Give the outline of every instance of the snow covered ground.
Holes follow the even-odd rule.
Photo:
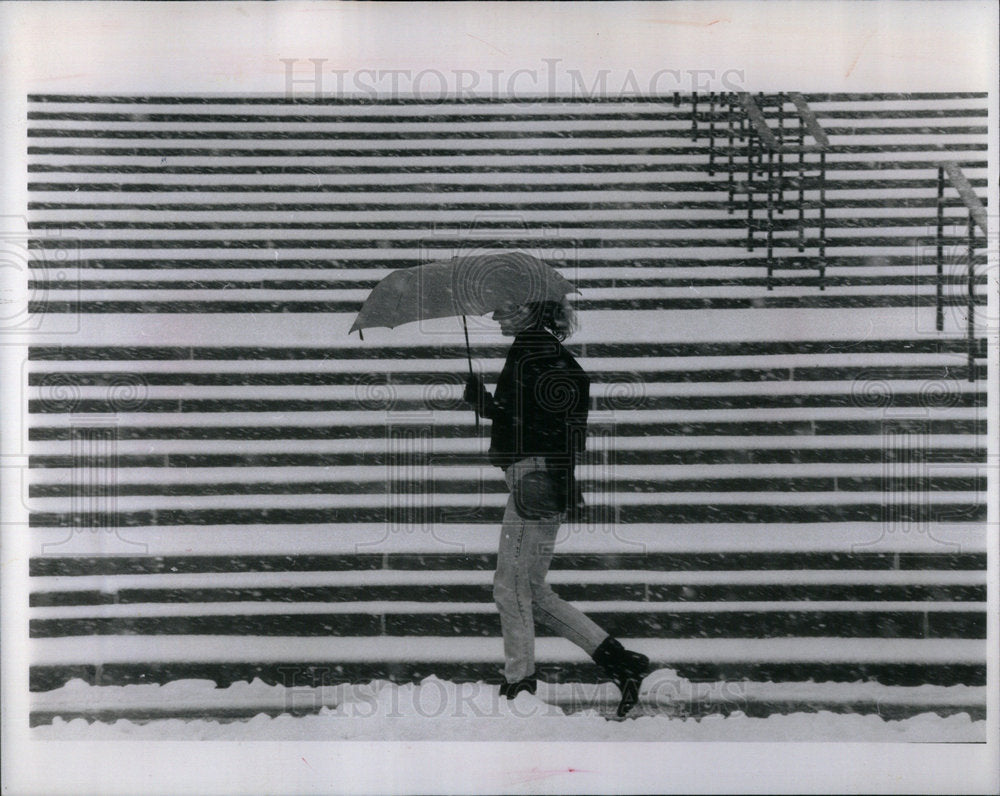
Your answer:
[[[963,686],[890,687],[872,683],[691,683],[667,668],[653,673],[644,683],[641,702],[630,718],[621,722],[608,720],[618,693],[611,684],[540,684],[538,695],[522,694],[512,702],[499,698],[495,684],[455,683],[430,677],[417,684],[398,685],[383,681],[323,688],[270,686],[258,681],[217,689],[207,680],[186,680],[163,685],[94,687],[77,680],[57,690],[32,696],[32,710],[55,718],[30,730],[33,740],[98,740],[437,741],[460,740],[483,741],[711,741],[986,742],[986,723],[963,711],[944,716],[932,711],[938,707],[950,712],[958,705],[985,704],[985,689]],[[920,705],[926,710],[898,721],[881,718],[902,705]],[[757,718],[746,713],[763,704],[794,711]],[[83,713],[89,716],[128,715],[132,717],[93,722],[78,716]],[[860,702],[870,705],[868,714],[844,712]],[[807,712],[802,708],[809,705],[835,707]],[[173,712],[176,718],[154,718]]]

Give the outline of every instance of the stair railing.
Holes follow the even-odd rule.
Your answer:
[[[778,125],[775,129],[769,124],[763,109],[769,101],[760,93],[756,99],[748,92],[730,96],[729,119],[740,110],[739,136],[741,144],[746,140],[747,176],[747,250],[754,251],[755,176],[766,176],[765,225],[767,247],[768,289],[773,289],[775,212],[785,213],[786,174],[785,155],[798,156],[795,186],[798,190],[797,247],[800,253],[805,252],[806,164],[805,155],[819,154],[817,183],[819,287],[824,290],[826,242],[826,153],[830,147],[828,137],[800,92],[778,93],[772,102],[777,108]],[[729,210],[733,212],[736,189],[735,178],[737,167],[735,160],[737,147],[730,146],[728,154],[729,176]],[[785,124],[786,97],[795,106],[798,125],[789,129]],[[807,135],[816,143],[806,143]],[[766,152],[766,172],[764,166]]]
[[[976,226],[982,231],[984,246],[988,240],[988,226],[986,210],[966,177],[957,163],[953,161],[942,161],[937,164],[936,306],[936,329],[943,332],[944,322],[943,314],[944,296],[944,217],[946,180],[956,191],[968,213],[966,242],[967,246],[967,335],[968,381],[975,381],[977,376],[975,365],[977,343],[975,339],[975,318],[976,284],[975,256],[978,245],[976,238]]]

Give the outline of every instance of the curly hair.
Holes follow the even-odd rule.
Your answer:
[[[547,300],[536,302],[530,302],[526,305],[531,309],[534,328],[541,328],[547,330],[560,341],[567,339],[578,327],[576,312],[565,298],[561,301]]]

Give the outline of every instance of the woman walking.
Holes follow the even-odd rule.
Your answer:
[[[510,493],[503,517],[493,595],[499,610],[504,645],[505,667],[500,693],[510,700],[523,691],[536,692],[534,623],[536,619],[587,652],[602,671],[616,683],[622,695],[616,714],[623,716],[637,703],[639,684],[649,668],[648,657],[628,650],[579,610],[557,596],[545,582],[558,529],[566,517],[575,518],[584,504],[573,472],[585,449],[590,378],[561,343],[574,330],[573,312],[566,302],[545,301],[506,306],[492,315],[504,335],[514,339],[492,397],[478,378],[470,376],[463,397],[482,416],[492,420],[490,462],[502,468]]]

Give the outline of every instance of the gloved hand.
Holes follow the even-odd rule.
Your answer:
[[[567,512],[567,519],[572,522],[582,522],[586,520],[587,516],[587,507],[579,483],[574,479],[570,488]]]
[[[482,381],[478,375],[470,375],[467,379],[466,385],[463,394],[463,400],[467,403],[471,405],[480,416],[491,417],[492,413],[493,402],[492,398],[485,388]]]

